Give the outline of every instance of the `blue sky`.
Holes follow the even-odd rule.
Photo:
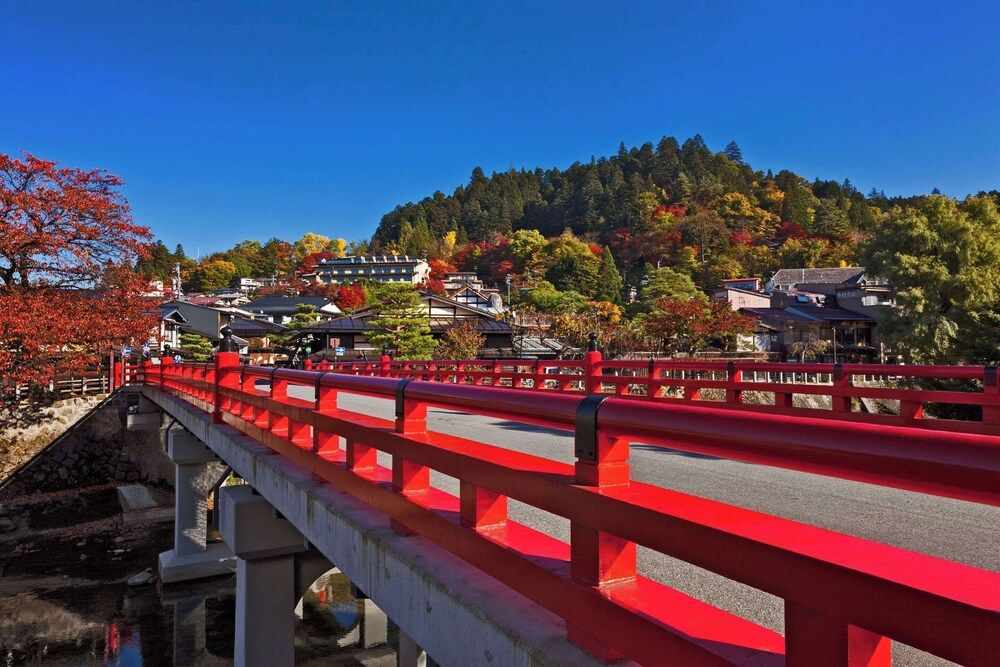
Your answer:
[[[935,187],[955,196],[1000,187],[1000,58],[997,11],[986,3],[827,3],[653,3],[380,3],[192,3],[177,2],[4,3],[0,68],[0,153],[26,151],[81,167],[104,167],[120,175],[137,220],[171,245],[182,241],[189,253],[221,249],[242,238],[297,237],[307,230],[351,239],[370,236],[382,214],[401,203],[464,183],[475,164],[489,172],[513,167],[562,166],[671,134],[682,139],[699,132],[714,150],[735,139],[755,168],[792,169],[808,178],[848,178],[865,192],[873,186],[892,194],[926,193]]]

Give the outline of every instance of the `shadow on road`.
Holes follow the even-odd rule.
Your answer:
[[[709,460],[726,460],[722,457],[719,457],[697,453],[673,449],[654,445],[640,444],[631,444],[631,450],[641,450],[655,452],[670,455],[676,455],[694,459]]]

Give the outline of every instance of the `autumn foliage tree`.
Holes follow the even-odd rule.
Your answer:
[[[476,358],[479,350],[485,342],[486,338],[477,330],[477,322],[474,318],[456,324],[443,334],[435,351],[435,356],[440,359],[450,359],[459,360]]]
[[[74,372],[97,363],[101,355],[116,346],[147,339],[157,320],[150,313],[150,304],[141,295],[145,278],[130,270],[138,258],[148,255],[149,230],[133,223],[127,202],[118,190],[121,179],[103,170],[83,170],[61,166],[28,154],[18,157],[0,154],[0,385],[42,385],[55,375]],[[9,391],[1,392],[8,399]]]
[[[655,310],[645,321],[645,329],[650,336],[660,340],[664,350],[669,353],[687,352],[691,354],[704,350],[714,341],[728,348],[739,335],[750,335],[756,327],[755,319],[732,310],[728,303],[708,303],[700,299],[677,300],[665,299],[659,302]]]

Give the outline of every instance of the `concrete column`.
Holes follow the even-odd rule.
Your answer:
[[[160,578],[163,583],[172,583],[233,573],[235,566],[235,558],[231,550],[223,543],[207,544],[207,496],[212,487],[225,470],[225,465],[219,461],[213,452],[189,432],[173,428],[168,435],[168,455],[175,465],[175,516],[174,549],[160,554],[159,561]]]
[[[220,494],[220,528],[224,538],[237,556],[237,584],[234,662],[236,666],[284,667],[294,664],[295,607],[299,592],[296,556],[314,554],[307,541],[290,522],[279,516],[267,500],[257,494],[247,485],[223,488]]]
[[[425,651],[407,634],[400,628],[398,634],[398,649],[397,654],[399,667],[429,667],[427,655]]]
[[[369,599],[364,598],[358,601],[361,620],[361,647],[366,649],[387,643],[387,615]]]

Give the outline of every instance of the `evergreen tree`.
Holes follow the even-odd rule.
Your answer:
[[[743,165],[743,159],[742,152],[738,145],[735,141],[731,141],[725,148],[723,152],[733,163]]]
[[[639,295],[640,308],[648,312],[653,309],[658,302],[663,300],[682,301],[692,299],[705,300],[704,295],[688,275],[667,267],[663,267],[649,272],[646,276]]]
[[[602,260],[598,269],[596,288],[594,294],[595,299],[620,304],[623,285],[623,281],[609,247],[605,246],[603,252]]]
[[[810,215],[809,211],[810,195],[808,190],[796,184],[793,184],[786,189],[781,211],[782,220],[788,221],[804,225],[810,224]]]
[[[811,231],[831,238],[842,237],[850,230],[850,222],[847,212],[837,204],[836,200],[828,199],[821,199],[816,209]]]
[[[367,339],[377,348],[387,348],[395,352],[396,357],[402,359],[428,359],[437,344],[430,334],[429,319],[420,299],[420,293],[409,284],[391,283],[371,285],[367,298],[370,306],[374,312],[374,316],[369,322],[371,329]]]
[[[149,248],[149,257],[138,260],[135,267],[136,272],[142,275],[161,280],[169,280],[173,272],[174,264],[174,257],[167,248],[161,241],[158,241]]]
[[[183,332],[180,336],[180,348],[179,353],[183,357],[191,359],[195,361],[207,361],[213,356],[213,344],[208,338],[192,332]]]

